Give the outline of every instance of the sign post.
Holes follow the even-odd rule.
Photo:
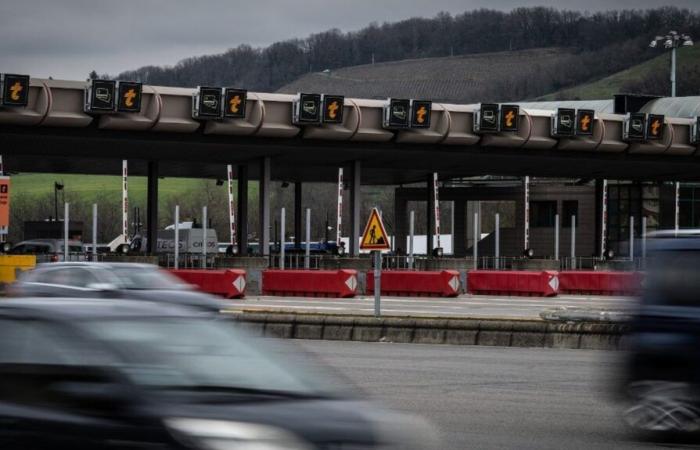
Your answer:
[[[337,216],[336,239],[336,244],[338,249],[342,248],[341,247],[341,229],[342,223],[343,201],[343,168],[338,168],[338,187],[337,210]]]
[[[603,179],[602,186],[602,201],[601,224],[601,233],[600,240],[601,244],[600,249],[600,254],[601,260],[605,258],[605,252],[607,245],[606,241],[607,231],[607,192],[608,188],[607,179]]]
[[[128,169],[128,165],[127,160],[123,160],[122,163],[122,235],[125,243],[129,243],[128,234]]]
[[[233,174],[232,165],[227,165],[228,187],[229,220],[230,240],[231,248],[235,248],[236,243],[235,241],[236,231],[235,216],[235,212],[233,190]]]
[[[374,290],[375,302],[374,307],[375,317],[381,316],[381,306],[380,302],[381,290],[381,272],[382,264],[381,251],[390,249],[388,236],[377,208],[373,208],[363,233],[360,248],[364,250],[372,250],[374,253]]]
[[[529,203],[530,189],[530,176],[525,176],[523,180],[524,202],[524,250],[529,249],[530,227],[530,207]]]
[[[438,181],[438,172],[433,173],[433,177],[434,207],[435,230],[436,238],[436,247],[441,249],[440,236],[441,232],[440,227],[440,208],[439,204]],[[430,244],[428,247],[428,253],[432,249]],[[432,242],[429,243],[432,244]]]

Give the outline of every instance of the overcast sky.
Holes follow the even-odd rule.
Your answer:
[[[171,65],[188,56],[222,52],[243,43],[259,46],[332,28],[338,28],[344,31],[357,30],[373,22],[394,21],[414,16],[431,17],[444,10],[454,14],[477,8],[511,9],[515,7],[543,5],[569,9],[580,9],[583,3],[590,10],[655,7],[664,4],[658,0],[306,0],[71,0],[1,0],[0,5],[0,72],[26,73],[39,77],[82,79],[93,69],[114,75],[122,71],[149,64]],[[676,0],[668,4],[700,10],[700,0]]]

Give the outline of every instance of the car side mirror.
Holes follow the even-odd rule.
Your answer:
[[[111,283],[91,283],[86,286],[86,287],[93,290],[100,291],[115,291],[117,290],[117,286]]]

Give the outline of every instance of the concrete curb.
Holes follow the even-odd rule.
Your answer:
[[[397,317],[386,317],[376,318],[367,316],[258,312],[229,312],[233,319],[256,336],[283,338],[406,343],[498,346],[609,350],[620,349],[623,343],[623,335],[628,329],[628,325],[616,323],[562,323],[533,320],[472,319]]]

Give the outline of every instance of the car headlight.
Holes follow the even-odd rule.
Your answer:
[[[277,427],[259,424],[233,421],[189,418],[169,418],[164,421],[167,427],[177,439],[193,443],[199,447],[208,450],[310,450],[310,446],[294,434]]]

